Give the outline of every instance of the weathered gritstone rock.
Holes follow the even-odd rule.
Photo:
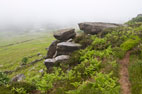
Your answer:
[[[67,55],[62,55],[58,56],[56,58],[50,59],[46,59],[44,62],[44,63],[47,68],[48,69],[52,67],[58,63],[60,62],[64,62],[69,59],[69,56]]]
[[[56,47],[59,42],[59,40],[54,40],[56,41],[53,41],[51,45],[49,47],[47,54],[47,58],[53,58],[54,55],[56,51]]]
[[[81,45],[76,43],[70,42],[62,42],[57,44],[57,49],[56,56],[61,55],[68,55],[76,50],[80,49],[81,47]]]
[[[70,39],[70,38],[74,38],[76,36],[75,29],[63,29],[61,30],[60,30],[54,33],[54,37],[58,40],[64,41]]]
[[[52,68],[55,62],[55,59],[46,59],[44,62],[44,63],[48,70],[51,66]]]
[[[56,62],[62,62],[69,59],[69,56],[67,55],[59,55],[61,56],[57,56],[55,59]]]
[[[25,75],[23,74],[18,74],[20,75],[15,75],[17,76],[13,77],[11,81],[14,82],[18,82],[22,81],[25,77]]]
[[[73,40],[74,39],[70,39],[65,42],[72,42]]]
[[[83,33],[90,34],[97,34],[101,32],[105,29],[110,28],[114,28],[122,25],[118,24],[110,23],[96,22],[86,22],[84,23],[80,23],[78,24],[81,31],[82,30],[85,32]]]

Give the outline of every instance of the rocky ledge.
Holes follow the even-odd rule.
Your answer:
[[[122,25],[120,24],[111,23],[97,22],[87,22],[83,23],[80,23],[78,24],[81,31],[82,30],[85,32],[83,33],[90,34],[98,34],[98,33],[103,31],[105,29],[110,28],[114,28]]]

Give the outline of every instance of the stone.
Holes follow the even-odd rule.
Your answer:
[[[43,73],[44,71],[45,70],[41,69],[40,68],[39,73]]]
[[[53,58],[54,54],[56,53],[56,49],[57,43],[60,43],[58,42],[60,41],[57,40],[53,41],[51,45],[49,47],[47,54],[47,58]]]
[[[64,62],[69,59],[69,56],[67,55],[62,55],[58,56],[54,58],[50,59],[46,59],[44,62],[44,63],[47,68],[48,69],[49,69],[58,63],[63,62]]]
[[[46,59],[44,62],[44,63],[48,70],[51,66],[52,68],[55,62],[55,59]]]
[[[69,55],[59,55],[61,56],[57,56],[55,59],[56,62],[62,62],[69,59]]]
[[[80,23],[78,24],[80,29],[81,30],[85,31],[83,32],[87,34],[93,34],[91,35],[97,34],[101,32],[105,29],[110,28],[114,28],[119,26],[123,26],[122,25],[113,23],[109,23],[99,22],[87,22],[83,23]]]
[[[70,38],[74,38],[76,36],[75,29],[63,29],[61,30],[60,30],[54,33],[54,37],[58,40],[64,41],[70,39]]]
[[[67,42],[72,42],[74,40],[72,38],[66,41]]]
[[[25,77],[25,75],[23,74],[18,74],[20,75],[15,75],[17,76],[13,77],[11,81],[14,82],[18,82],[22,81]]]
[[[42,55],[39,53],[41,52],[37,53],[37,56]]]
[[[63,55],[68,55],[75,51],[76,50],[80,49],[81,47],[81,45],[76,43],[70,42],[62,42],[57,44],[57,50],[56,48],[57,51],[56,56]]]

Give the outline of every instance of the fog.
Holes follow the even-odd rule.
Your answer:
[[[80,22],[90,22],[88,21],[95,22],[108,22],[123,23],[130,19],[138,14],[142,13],[142,0],[0,0],[0,25],[1,27],[8,26],[13,26],[20,25],[18,26],[27,25],[39,25],[43,24],[54,25],[74,25]]]

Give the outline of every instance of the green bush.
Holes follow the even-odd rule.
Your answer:
[[[68,63],[70,66],[79,64],[80,63],[80,59],[81,53],[80,52],[81,50],[77,51],[76,51],[72,53],[70,59],[69,58]]]
[[[5,86],[0,86],[0,94],[15,94],[11,91],[12,90],[7,87]]]
[[[136,17],[126,23],[127,24],[129,25],[136,24],[136,22],[142,22],[142,16],[137,16],[139,17]]]
[[[25,56],[22,60],[22,65],[26,65],[28,61],[28,58],[26,57]]]
[[[86,48],[88,46],[92,43],[91,36],[92,35],[81,34],[74,39],[74,40],[77,44],[78,43],[82,45],[82,48]]]
[[[102,50],[106,49],[109,45],[109,44],[106,39],[107,38],[100,38],[96,37],[95,40],[94,39],[91,45],[93,49],[98,50]]]
[[[123,43],[122,43],[120,47],[125,51],[131,50],[133,48],[137,45],[138,45],[139,41],[140,43],[140,38],[137,36],[131,36],[130,38]]]
[[[69,94],[120,94],[120,87],[118,83],[117,84],[117,80],[116,78],[112,79],[111,76],[113,74],[109,73],[111,74],[96,73],[98,74],[94,77],[94,82],[86,81],[82,84],[75,90],[71,90],[66,93]]]
[[[125,53],[125,51],[118,47],[116,47],[112,49],[114,54],[113,55],[117,58],[122,59],[124,57]]]
[[[0,86],[3,85],[4,85],[8,84],[10,79],[7,77],[7,75],[2,72],[0,72]]]
[[[37,90],[36,89],[35,85],[29,84],[31,83],[21,82],[14,82],[10,83],[10,84],[9,88],[15,93],[16,93],[20,94],[18,93],[21,91],[25,92],[26,90],[26,93],[29,93],[33,91],[33,90]],[[21,94],[22,94],[22,93],[21,92]],[[18,92],[18,91],[19,91],[19,92]]]

